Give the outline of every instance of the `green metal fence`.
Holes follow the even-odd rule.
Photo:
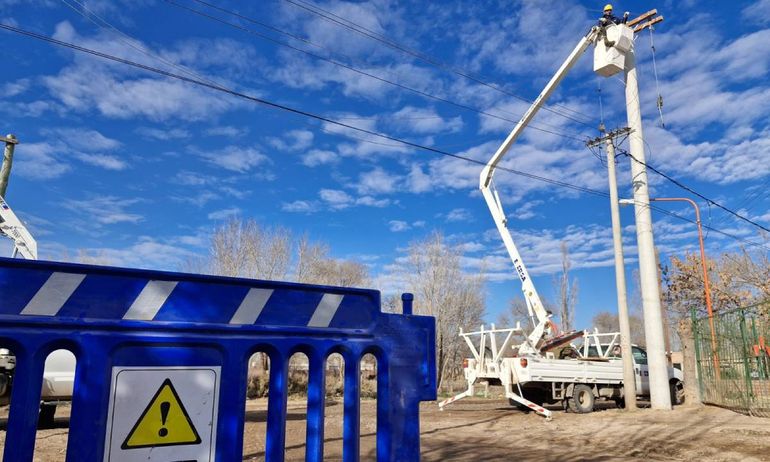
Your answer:
[[[693,328],[700,389],[703,402],[718,405],[746,414],[765,417],[770,417],[770,300],[761,304],[714,314],[713,321],[715,335],[713,339],[708,316],[693,318]]]

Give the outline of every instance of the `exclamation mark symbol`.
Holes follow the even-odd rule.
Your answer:
[[[159,429],[158,434],[160,437],[164,437],[168,435],[168,430],[165,426],[168,415],[170,408],[170,402],[165,401],[160,403],[160,407],[162,423],[162,427]]]

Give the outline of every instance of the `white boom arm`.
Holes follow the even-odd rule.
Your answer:
[[[17,217],[5,200],[0,196],[0,236],[5,235],[14,241],[14,257],[17,253],[22,255],[26,259],[37,259],[37,245],[35,240],[23,224]]]
[[[531,121],[556,88],[586,50],[599,37],[601,29],[594,26],[581,40],[542,91],[483,169],[480,176],[480,188],[522,284],[522,288],[526,302],[530,311],[530,317],[533,313],[537,318],[537,323],[528,338],[528,344],[535,352],[538,348],[538,344],[549,326],[549,316],[545,309],[506,225],[507,219],[492,180],[496,167],[522,132]]]

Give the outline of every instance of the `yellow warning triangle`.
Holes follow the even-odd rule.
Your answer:
[[[123,450],[130,449],[182,445],[192,445],[201,443],[201,439],[179,397],[170,379],[166,378],[131,430],[121,446]]]

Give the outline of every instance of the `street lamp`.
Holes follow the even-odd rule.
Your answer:
[[[716,375],[718,379],[721,378],[717,349],[716,336],[713,317],[710,283],[707,267],[701,221],[699,208],[696,202],[688,198],[650,198],[649,201],[662,202],[686,202],[693,206],[695,211],[699,242],[700,249],[701,263],[703,274],[705,297],[711,335],[712,350]],[[634,205],[634,199],[622,199],[618,202],[623,205]]]

